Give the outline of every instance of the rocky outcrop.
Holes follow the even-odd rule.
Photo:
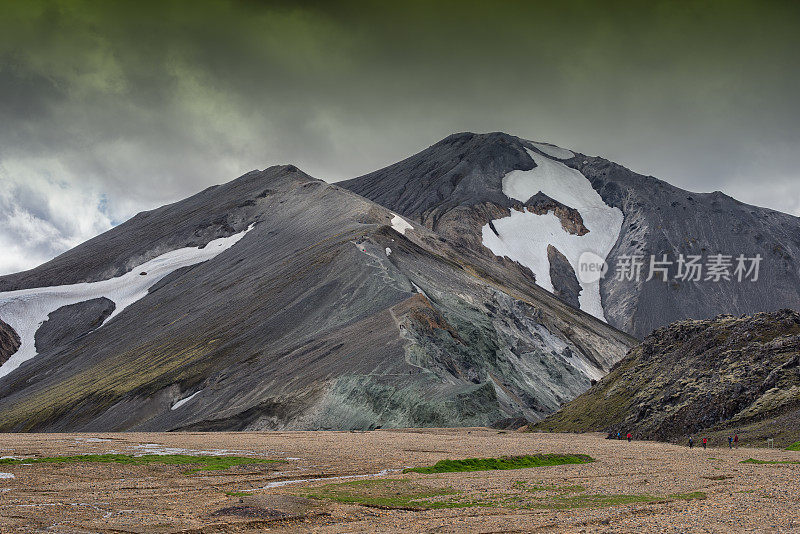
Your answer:
[[[20,339],[17,333],[7,324],[0,319],[0,365],[6,361],[15,353],[16,353],[20,346]]]
[[[555,296],[574,307],[579,309],[579,296],[581,291],[581,287],[574,271],[571,265],[567,259],[557,248],[552,245],[548,245],[548,258],[550,266],[550,276],[554,291]]]
[[[71,305],[64,306],[49,314],[48,319],[40,326],[35,335],[35,345],[37,352],[45,352],[74,341],[100,326],[113,312],[115,308],[114,302],[103,297]]]
[[[790,309],[776,312],[740,317],[722,315],[712,320],[679,322],[654,332],[635,348],[604,378],[589,390],[535,427],[542,430],[632,432],[638,437],[665,440],[684,440],[690,435],[723,436],[737,431],[749,443],[773,437],[777,443],[792,443],[800,438],[800,314]]]
[[[577,209],[565,205],[540,192],[527,200],[525,206],[528,210],[538,215],[542,215],[551,212],[560,220],[563,228],[570,234],[581,236],[587,234],[589,231],[584,225],[582,217]]]

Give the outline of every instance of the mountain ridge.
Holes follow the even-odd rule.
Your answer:
[[[537,420],[586,389],[634,344],[628,336],[572,308],[531,284],[530,273],[513,262],[477,255],[420,226],[403,222],[396,214],[346,189],[314,179],[290,165],[249,173],[233,181],[135,218],[43,267],[6,280],[6,286],[28,284],[25,295],[43,295],[45,281],[101,285],[87,281],[145,259],[162,267],[146,273],[137,267],[123,274],[147,283],[148,289],[110,318],[102,319],[105,307],[81,307],[81,313],[49,314],[53,331],[79,337],[54,336],[54,343],[0,379],[0,429],[5,431],[293,429],[329,428],[366,429],[382,426],[482,425],[514,415]],[[168,273],[161,263],[177,253],[196,255],[216,241],[236,240],[217,255]],[[0,293],[0,318],[7,303],[7,291]]]
[[[498,223],[514,213],[525,214],[532,229],[547,216],[527,217],[530,207],[504,190],[508,174],[528,172],[529,180],[546,180],[529,154],[533,154],[564,172],[579,172],[608,207],[618,209],[624,214],[621,229],[606,259],[612,273],[599,281],[600,300],[608,323],[641,339],[654,329],[685,318],[708,318],[724,312],[736,315],[800,307],[800,218],[773,210],[749,206],[722,193],[690,193],[651,176],[640,175],[617,163],[502,133],[474,134],[469,132],[453,135],[400,162],[339,184],[423,224],[479,254],[507,256],[507,251],[487,247],[484,236],[488,232],[497,233]],[[739,284],[736,280],[716,283],[676,280],[679,256],[699,255],[706,261],[712,254],[763,258],[759,281]],[[639,280],[618,280],[613,270],[625,257],[661,258],[666,253],[671,261],[668,283],[647,279],[647,272]],[[540,280],[549,278],[546,244],[553,244],[562,255],[568,235],[559,238],[559,243],[543,243],[543,253],[536,255],[537,266],[529,262],[525,265],[539,270],[535,274]],[[577,274],[577,260],[556,268],[559,280],[569,280]],[[553,288],[555,292],[572,295],[566,286]],[[567,208],[581,208],[555,198]],[[515,235],[501,237],[504,242]]]

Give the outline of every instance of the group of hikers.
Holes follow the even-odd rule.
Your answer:
[[[728,440],[729,448],[731,449],[738,446],[739,440],[738,432],[736,434],[728,436]],[[688,440],[689,444],[689,448],[693,448],[694,444],[693,436],[689,436]],[[704,449],[706,449],[708,441],[705,436],[702,440],[702,445]]]
[[[728,448],[731,449],[739,446],[739,433],[728,436]],[[689,435],[689,448],[694,447],[694,439]],[[708,444],[708,438],[703,438],[703,448],[705,449]]]
[[[624,437],[620,431],[616,431],[616,436],[610,432],[607,437],[607,439],[614,439],[615,437],[619,440],[623,439],[627,439],[628,443],[632,441],[632,433],[628,432]],[[739,439],[738,433],[728,436],[728,443],[730,449],[738,447]],[[703,437],[701,442],[703,449],[706,449],[708,444],[708,438]],[[694,440],[693,436],[689,436],[688,441],[689,448],[694,448]]]
[[[627,439],[628,443],[632,441],[632,433],[628,432],[624,439]],[[616,439],[623,439],[622,433],[618,431],[616,434]],[[609,433],[606,439],[614,439],[614,435],[613,433]]]

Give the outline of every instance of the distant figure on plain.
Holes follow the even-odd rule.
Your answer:
[[[729,449],[732,449],[733,447],[733,436],[731,436],[729,435],[728,439],[729,445]]]
[[[737,432],[734,436],[734,447],[738,447],[739,437]]]
[[[619,430],[617,433],[617,438],[618,440],[621,439],[621,433]]]
[[[690,449],[693,448],[693,440],[692,436],[689,436],[689,441],[688,439]]]
[[[702,441],[703,448],[706,449],[707,445],[707,438],[704,437]]]
[[[627,434],[627,441],[630,442],[631,442],[632,438],[632,434],[630,432],[628,433]]]

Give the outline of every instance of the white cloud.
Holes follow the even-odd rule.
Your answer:
[[[87,186],[68,173],[56,159],[39,158],[26,160],[5,160],[0,165],[0,183],[4,184],[0,192],[0,274],[6,274],[32,268],[40,264],[111,227],[111,220],[107,214],[105,197],[98,191]]]

